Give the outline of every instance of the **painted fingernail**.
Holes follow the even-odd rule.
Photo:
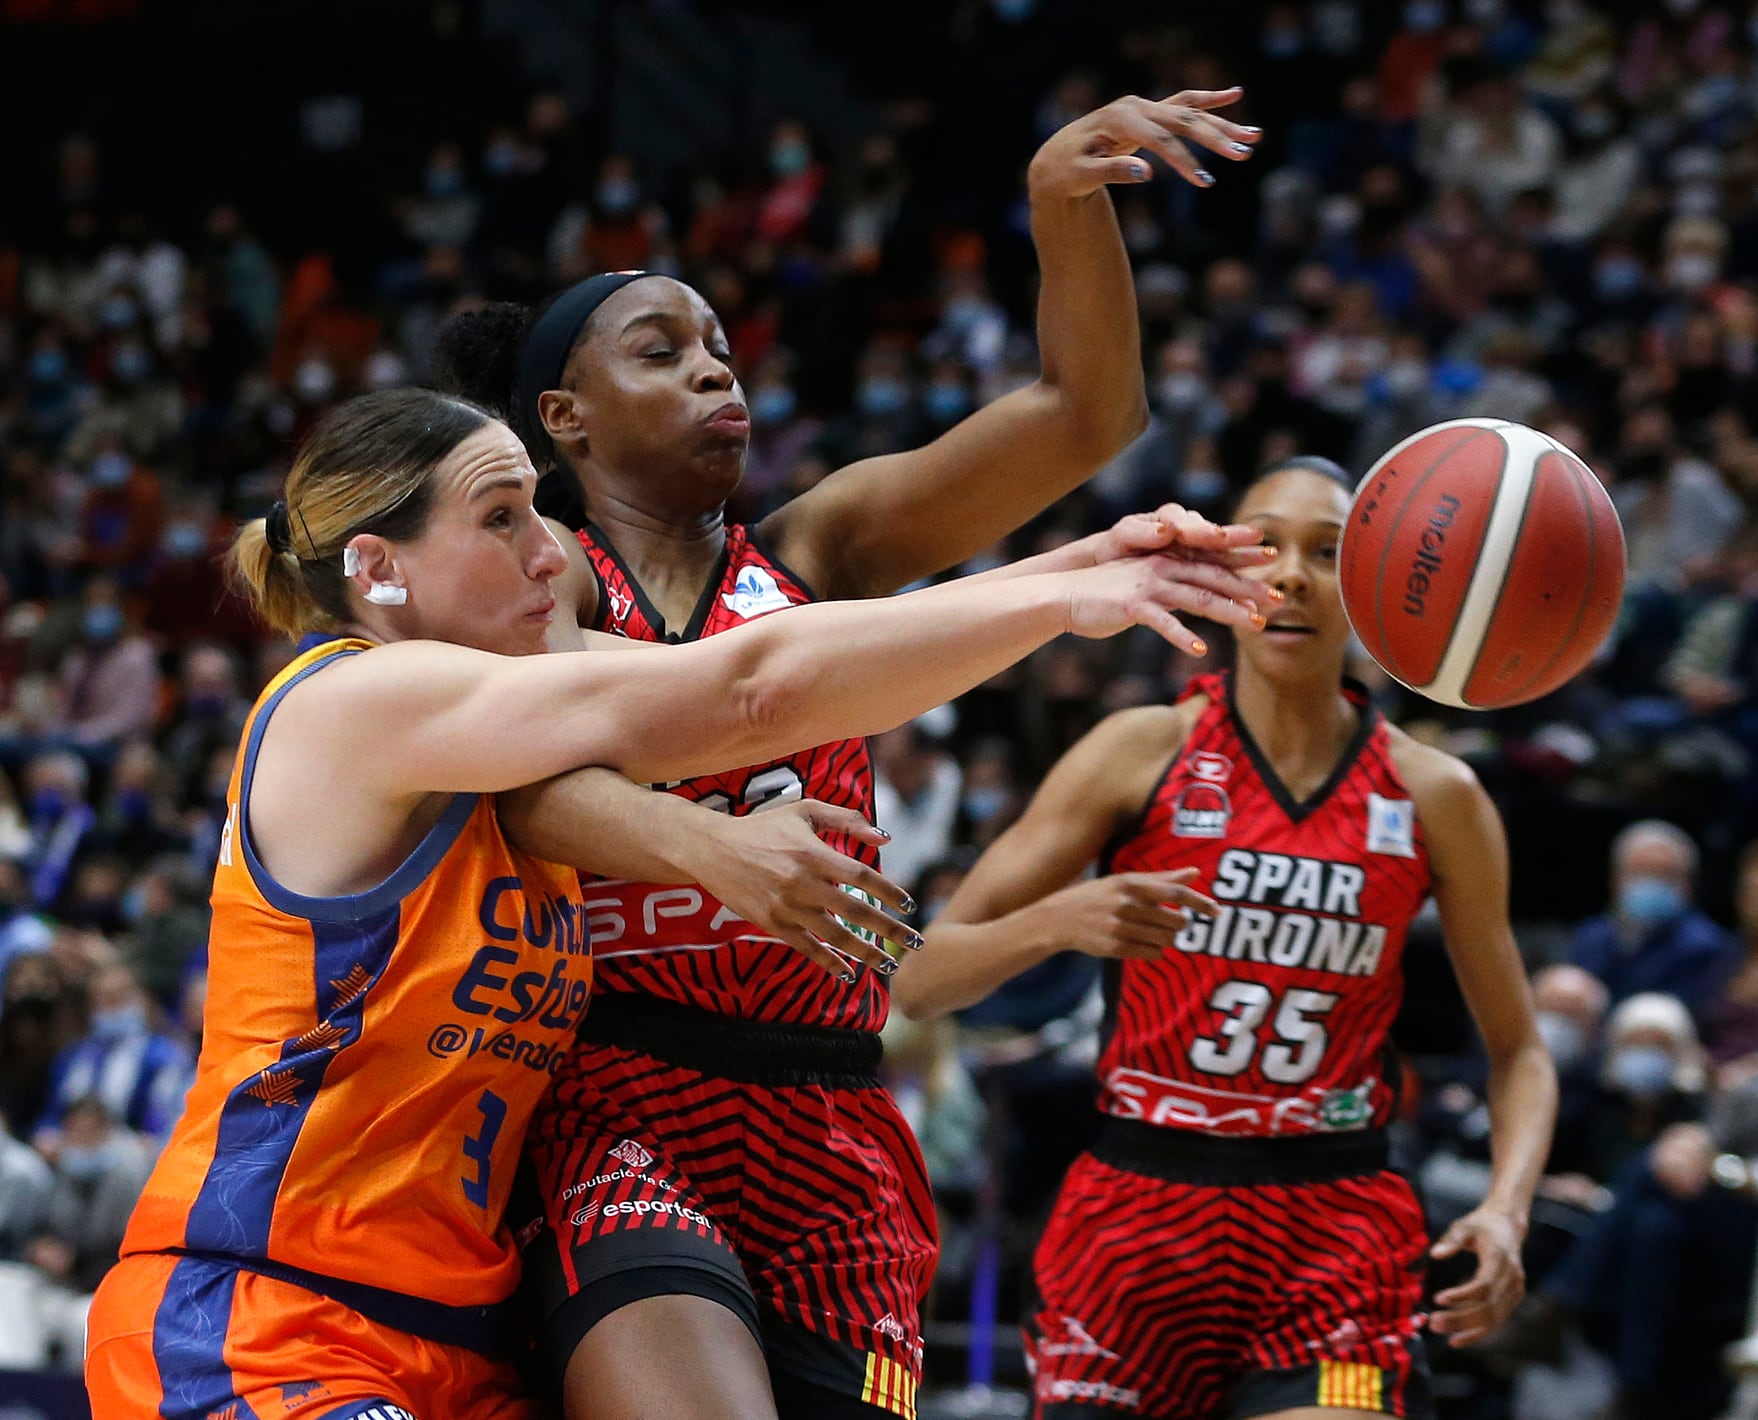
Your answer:
[[[1238,142],[1234,142],[1230,144],[1230,149],[1234,154],[1242,156],[1251,154],[1253,150],[1249,145]]]
[[[1205,642],[1199,639],[1193,643],[1193,654],[1199,657],[1206,655],[1208,649]]]
[[[1262,546],[1261,554],[1267,560],[1272,560],[1279,555],[1279,550],[1275,545],[1266,544]]]
[[[900,964],[897,959],[888,957],[885,961],[876,967],[877,971],[888,978],[896,972]]]
[[[1242,125],[1241,127],[1243,132],[1255,136],[1261,135],[1262,129],[1256,126]]]
[[[1146,180],[1150,174],[1150,170],[1147,163],[1138,161],[1132,165],[1132,173],[1139,180]]]
[[[911,951],[921,951],[925,944],[925,938],[919,933],[910,930],[903,936],[903,945]]]
[[[1270,598],[1273,601],[1279,602],[1285,599],[1285,594],[1278,589],[1274,588],[1268,588],[1267,591]]]
[[[917,903],[913,897],[906,893],[903,898],[901,905],[901,910],[906,914],[914,914],[917,909]]]
[[[857,974],[854,970],[850,969],[839,978],[843,984],[854,984],[857,979]]]
[[[1212,174],[1206,170],[1198,169],[1193,174],[1196,180],[1206,186],[1213,184],[1215,180]]]
[[[874,831],[878,834],[881,839],[888,842],[892,839],[892,834],[881,828],[875,827]]]
[[[1253,625],[1260,629],[1264,628],[1267,623],[1266,617],[1261,613],[1253,611],[1250,615],[1250,619]]]

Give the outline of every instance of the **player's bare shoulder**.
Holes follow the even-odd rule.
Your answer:
[[[1417,816],[1431,835],[1437,826],[1444,829],[1450,816],[1474,809],[1486,797],[1474,771],[1461,759],[1414,737],[1398,727],[1388,724],[1388,751],[1394,766],[1411,795]]]
[[[1165,770],[1183,746],[1208,702],[1207,696],[1193,696],[1174,704],[1136,707],[1114,713],[1101,722],[1064,761],[1093,802],[1100,803],[1120,816],[1138,814]]]

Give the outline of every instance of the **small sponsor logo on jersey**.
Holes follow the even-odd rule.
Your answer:
[[[314,1381],[305,1381],[283,1384],[279,1386],[283,1408],[289,1410],[308,1400],[321,1397],[327,1394],[326,1388],[322,1382]]]
[[[1190,755],[1186,762],[1190,773],[1198,779],[1214,783],[1224,783],[1232,776],[1232,761],[1228,756],[1208,751],[1199,751]]]
[[[871,1328],[877,1333],[886,1336],[902,1344],[908,1344],[910,1340],[909,1334],[903,1324],[897,1320],[892,1313],[888,1313]]]
[[[1231,818],[1231,805],[1226,791],[1216,784],[1205,782],[1196,782],[1184,785],[1173,802],[1172,831],[1175,836],[1193,838],[1220,838],[1225,836]]]
[[[1367,850],[1376,854],[1415,858],[1414,832],[1415,822],[1413,801],[1406,799],[1386,799],[1370,792],[1368,798]]]
[[[1035,1349],[1039,1356],[1095,1356],[1112,1360],[1120,1359],[1117,1353],[1102,1346],[1090,1334],[1078,1320],[1064,1315],[1062,1319],[1063,1339],[1052,1341],[1047,1339],[1039,1343]]]
[[[609,1151],[609,1156],[635,1169],[644,1169],[653,1163],[653,1155],[633,1139],[624,1139]]]
[[[627,619],[634,606],[632,595],[620,593],[613,588],[607,587],[604,592],[612,623],[620,630],[624,627]]]
[[[747,565],[739,569],[733,591],[722,595],[723,604],[735,615],[746,619],[791,606],[791,602],[766,569],[753,565]]]
[[[1329,1130],[1345,1131],[1365,1128],[1372,1120],[1371,1092],[1376,1082],[1371,1080],[1353,1088],[1340,1088],[1327,1091],[1318,1104],[1317,1118],[1321,1126]]]

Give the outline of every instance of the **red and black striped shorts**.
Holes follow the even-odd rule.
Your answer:
[[[764,1347],[772,1370],[911,1418],[922,1364],[919,1318],[938,1252],[937,1226],[924,1164],[908,1125],[876,1077],[878,1042],[870,1033],[741,1022],[648,998],[595,1001],[587,1030],[528,1139],[543,1218],[522,1228],[526,1281],[549,1371],[559,1375],[580,1335],[610,1310],[645,1296],[687,1292],[723,1302],[741,1315]],[[547,1322],[566,1313],[570,1318],[545,1335]]]
[[[1310,1140],[1213,1139],[1126,1121],[1108,1121],[1101,1142],[1072,1166],[1034,1261],[1037,1308],[1027,1324],[1026,1345],[1040,1420],[1122,1413],[1181,1420],[1238,1420],[1304,1406],[1335,1406],[1422,1420],[1433,1414],[1418,1315],[1426,1244],[1421,1206],[1405,1178],[1383,1167],[1384,1141],[1376,1136],[1320,1136]]]

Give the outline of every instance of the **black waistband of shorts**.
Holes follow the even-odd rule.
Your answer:
[[[488,1356],[499,1356],[506,1352],[513,1312],[511,1300],[482,1306],[456,1306],[321,1274],[273,1260],[194,1249],[169,1249],[172,1254],[256,1274],[302,1288],[346,1306],[368,1320],[430,1342],[463,1348]]]
[[[1269,1137],[1220,1136],[1106,1116],[1091,1152],[1098,1160],[1117,1168],[1166,1181],[1214,1187],[1307,1183],[1370,1175],[1386,1169],[1390,1150],[1384,1129]]]
[[[879,1087],[878,1070],[883,1052],[878,1032],[831,1027],[744,1020],[637,993],[616,992],[595,996],[578,1033],[581,1041],[637,1052],[711,1077],[769,1086],[816,1085],[854,1089]]]

